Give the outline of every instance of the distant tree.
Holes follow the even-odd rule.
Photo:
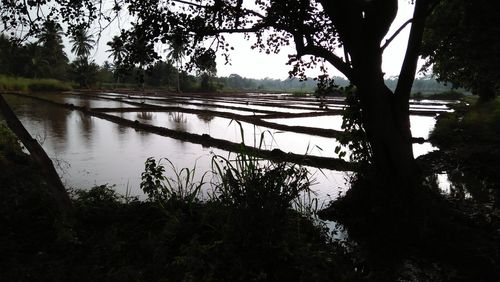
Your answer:
[[[68,62],[68,59],[64,51],[64,47],[62,39],[64,33],[60,24],[52,20],[48,20],[43,25],[41,32],[37,36],[38,40],[37,42],[41,47],[41,59],[46,61],[48,63],[41,66],[44,70],[40,72],[44,77],[48,77],[60,79],[64,79],[66,75],[66,71]]]
[[[93,61],[89,61],[86,57],[77,57],[70,65],[70,67],[73,80],[79,83],[80,87],[88,87],[95,84],[97,82],[97,78],[99,70],[99,66]]]
[[[168,62],[158,61],[153,65],[148,68],[146,72],[146,84],[157,87],[164,86],[170,87],[171,86],[177,87],[176,82],[178,74],[177,69]]]
[[[95,42],[92,35],[88,33],[88,29],[83,25],[81,25],[74,29],[70,38],[70,42],[72,45],[71,52],[72,52],[79,57],[84,58],[88,58],[92,49],[94,48]]]
[[[500,11],[497,4],[492,5],[494,1],[486,0],[477,0],[473,1],[463,0],[442,0],[430,16],[425,29],[422,52],[427,61],[425,67],[432,67],[433,72],[440,81],[446,81],[465,88],[479,96],[481,102],[492,100],[498,94],[500,86]]]
[[[123,41],[119,36],[114,36],[111,41],[107,42],[108,47],[110,48],[106,51],[110,53],[109,57],[113,57],[113,62],[116,64],[121,64],[126,54],[126,52]]]
[[[176,65],[178,70],[177,81],[177,92],[181,92],[180,75],[180,71],[182,64],[182,62],[185,56],[185,49],[188,42],[187,41],[183,35],[179,34],[175,34],[168,40],[169,50],[169,51],[167,55],[167,58],[174,62]]]
[[[84,25],[78,25],[71,31],[70,42],[72,45],[71,52],[73,52],[77,57],[73,63],[71,64],[72,70],[77,82],[79,83],[80,87],[88,87],[96,82],[97,77],[98,73],[98,67],[94,61],[89,62],[89,57],[90,53],[94,46],[95,42],[92,35],[88,33],[88,28]]]
[[[192,60],[194,64],[198,65],[198,74],[200,77],[200,90],[206,92],[211,92],[215,91],[217,87],[214,84],[213,79],[217,71],[215,59],[216,55],[212,49],[204,49],[194,53]]]
[[[126,55],[126,51],[123,40],[118,36],[114,36],[111,41],[107,42],[108,47],[110,48],[106,51],[110,53],[109,57],[112,57],[114,65],[115,71],[116,82],[118,83],[120,82],[120,78],[126,75],[127,71],[126,67],[123,66],[123,62]]]

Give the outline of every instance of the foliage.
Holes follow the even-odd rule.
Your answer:
[[[99,72],[99,66],[94,62],[89,60],[85,57],[79,57],[70,64],[71,76],[74,81],[78,83],[80,87],[89,87],[96,84],[97,80],[97,76]]]
[[[16,155],[21,153],[22,149],[17,139],[7,126],[3,121],[0,121],[0,153],[2,158]]]
[[[7,38],[4,34],[0,34],[0,74],[33,78],[55,78],[60,80],[65,78],[67,63],[67,59],[62,49],[62,45],[47,43],[50,48],[37,43],[29,43],[23,44],[18,40],[14,38]]]
[[[285,199],[279,199],[280,193],[260,191],[262,197],[255,198],[249,193],[246,199],[265,200],[265,209],[253,203],[251,208],[241,204],[250,202],[225,201],[226,197],[211,198],[207,201],[192,201],[186,197],[170,197],[167,205],[158,205],[156,200],[145,201],[129,200],[115,193],[111,186],[103,185],[87,190],[77,190],[73,192],[73,202],[75,209],[75,223],[71,240],[61,239],[59,230],[54,227],[54,216],[50,211],[50,203],[43,201],[43,195],[37,194],[41,183],[34,168],[19,169],[30,162],[8,162],[10,169],[5,169],[4,162],[0,162],[2,186],[4,192],[0,198],[0,215],[3,231],[0,235],[0,252],[10,254],[0,262],[1,277],[10,281],[19,281],[27,277],[34,277],[38,280],[51,281],[87,281],[92,280],[125,281],[269,281],[359,281],[362,274],[356,271],[350,256],[343,248],[329,238],[324,228],[290,209]],[[257,187],[268,188],[274,181],[271,176],[264,176],[264,170],[285,177],[285,171],[279,173],[277,169],[263,170],[249,178],[250,171],[244,173]],[[160,177],[161,165],[149,158],[146,162],[145,178],[154,174],[151,184],[165,188],[161,182],[156,183],[153,178]],[[0,143],[8,136],[1,130]],[[242,190],[238,187],[232,187],[234,192]],[[289,193],[281,193],[290,200]],[[236,182],[247,186],[251,183]],[[225,179],[235,179],[231,177],[220,176]],[[278,200],[278,204],[273,204],[272,200]]]
[[[150,86],[157,87],[165,87],[169,88],[174,86],[176,84],[178,71],[173,65],[168,62],[158,61],[152,66],[148,68],[146,72],[145,83]]]
[[[471,90],[473,94],[479,95],[481,101],[487,101],[493,99],[498,93],[500,77],[500,72],[498,68],[500,64],[500,42],[497,35],[500,31],[500,19],[496,10],[491,8],[490,1],[485,0],[475,1],[453,0],[446,0],[441,2],[431,15],[427,22],[422,53],[427,60],[425,68],[432,66],[433,73],[437,75],[440,80],[447,81]]]
[[[349,159],[354,162],[357,162],[366,166],[371,162],[372,154],[370,145],[367,141],[366,131],[363,126],[362,118],[363,118],[359,103],[360,103],[359,99],[356,95],[356,87],[350,86],[343,89],[346,96],[346,105],[343,114],[343,119],[341,127],[345,134],[340,136],[338,139],[340,145],[335,148],[335,152],[342,158],[346,156],[347,152],[342,149],[346,147],[349,149]]]
[[[454,90],[449,90],[451,91],[448,91],[427,96],[426,98],[432,99],[449,100],[459,100],[463,98],[464,96],[464,94],[460,92],[458,92]]]
[[[60,24],[51,20],[49,20],[44,23],[41,32],[37,35],[38,40],[37,42],[41,47],[41,58],[47,62],[44,66],[42,75],[49,78],[64,79],[65,71],[68,61],[68,59],[63,49],[64,47],[62,37],[64,35],[63,30]]]
[[[157,162],[154,158],[150,157],[145,161],[145,170],[141,175],[142,180],[140,186],[149,199],[162,205],[163,205],[169,201],[181,200],[187,203],[192,203],[197,201],[200,194],[201,188],[204,184],[203,179],[204,175],[200,181],[194,181],[195,177],[196,165],[193,169],[183,168],[178,172],[171,160],[165,159],[169,164],[171,169],[174,174],[175,178],[165,176],[165,168],[161,163],[161,159]]]
[[[339,93],[338,89],[338,85],[336,84],[334,79],[328,77],[328,75],[321,75],[317,78],[318,84],[317,82],[317,87],[314,94],[317,96],[321,97],[334,95]]]
[[[259,163],[264,161],[243,154],[239,154],[231,161],[220,156],[214,156],[212,163],[213,169],[218,177],[214,189],[214,196],[220,200],[223,204],[229,205],[244,210],[249,210],[254,213],[260,211],[268,216],[272,216],[271,212],[277,210],[285,210],[291,207],[291,203],[297,200],[301,193],[310,192],[309,187],[309,180],[307,170],[294,164],[280,163],[272,163],[265,165]]]
[[[90,54],[90,53],[94,46],[96,40],[93,40],[93,36],[89,34],[85,26],[82,25],[74,29],[72,34],[70,38],[70,42],[72,45],[71,52],[75,53],[78,57],[83,58],[87,58]]]
[[[435,144],[444,149],[455,148],[457,157],[462,161],[476,167],[481,171],[490,177],[497,177],[494,164],[500,155],[497,146],[500,142],[500,102],[497,98],[496,100],[482,105],[468,106],[462,104],[457,106],[454,112],[440,115],[438,119],[435,127],[430,136],[430,141]]]

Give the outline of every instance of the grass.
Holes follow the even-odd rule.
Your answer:
[[[71,83],[64,82],[54,79],[33,79],[17,77],[12,77],[0,75],[0,91],[30,91],[34,92],[55,91],[67,91],[72,89]]]

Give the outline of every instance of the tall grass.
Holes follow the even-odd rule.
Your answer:
[[[0,91],[31,91],[35,92],[48,91],[67,91],[72,89],[71,84],[54,79],[34,79],[18,77],[12,77],[0,75]]]
[[[196,164],[193,169],[185,168],[178,170],[170,160],[164,159],[168,164],[173,176],[165,176],[165,166],[161,163],[162,159],[157,161],[151,157],[145,161],[145,171],[141,174],[142,180],[140,186],[146,195],[148,195],[149,200],[159,203],[162,207],[166,203],[172,200],[179,200],[188,203],[193,203],[198,201],[200,196],[201,188],[205,184],[203,180],[205,176],[206,172],[203,175],[199,181],[195,181]]]

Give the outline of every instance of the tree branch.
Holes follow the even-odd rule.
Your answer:
[[[381,47],[382,50],[386,50],[384,49],[389,46],[392,41],[398,36],[400,32],[402,32],[407,25],[413,22],[413,18],[408,20],[390,37],[390,38],[386,40],[385,44]]]
[[[425,26],[425,21],[428,14],[426,10],[428,2],[425,0],[417,0],[415,4],[415,8],[413,17],[413,21],[408,41],[408,45],[396,88],[395,93],[400,103],[407,104],[408,102],[411,89],[416,71],[417,63],[421,45],[422,43],[422,39]]]
[[[294,34],[294,39],[296,47],[297,55],[299,57],[306,55],[311,55],[323,58],[326,60],[346,76],[349,80],[354,81],[354,76],[351,67],[339,57],[332,52],[320,46],[309,44],[305,46],[302,36],[298,35],[299,34]]]

